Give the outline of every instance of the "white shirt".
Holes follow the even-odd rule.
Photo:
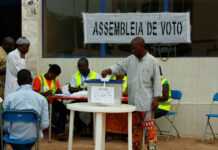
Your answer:
[[[4,95],[5,97],[10,93],[14,92],[19,87],[17,81],[17,75],[18,71],[20,71],[22,69],[26,68],[26,60],[23,58],[21,58],[20,51],[17,49],[15,49],[15,50],[9,53],[7,57],[6,68],[6,75],[5,88]]]
[[[138,58],[133,55],[131,55],[119,63],[114,66],[111,67],[112,71],[113,74],[118,72],[121,71],[126,72],[128,77],[128,103],[136,106],[138,112],[139,111],[143,111],[143,112],[152,110],[151,109],[151,104],[154,96],[155,97],[161,96],[162,92],[161,80],[160,77],[159,66],[158,62],[153,56],[148,53],[140,60]]]

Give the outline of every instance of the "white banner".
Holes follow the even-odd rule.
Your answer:
[[[84,33],[84,43],[130,43],[133,38],[138,36],[143,37],[146,43],[191,43],[190,18],[190,13],[83,13]]]

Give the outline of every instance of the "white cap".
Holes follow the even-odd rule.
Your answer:
[[[3,100],[0,96],[0,103],[4,102],[3,101]]]
[[[30,44],[30,42],[26,37],[21,37],[17,39],[16,44],[19,45],[28,44],[26,45]]]

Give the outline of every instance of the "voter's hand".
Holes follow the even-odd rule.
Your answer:
[[[112,70],[110,69],[106,69],[101,72],[101,75],[104,79],[107,75],[111,75],[112,74]]]

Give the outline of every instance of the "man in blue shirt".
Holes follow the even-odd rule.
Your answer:
[[[8,95],[3,103],[3,106],[4,110],[21,110],[32,109],[36,111],[39,115],[41,117],[41,121],[40,125],[41,129],[43,129],[47,128],[49,124],[48,111],[48,104],[45,98],[36,92],[32,90],[32,77],[30,71],[26,70],[27,69],[23,69],[18,72],[17,76],[19,88],[14,92]],[[31,123],[14,123],[12,127],[11,125],[9,126],[6,122],[4,129],[6,129],[9,134],[10,138],[17,139],[22,139],[27,140],[25,139],[35,138],[37,134],[36,133],[36,127]],[[19,144],[12,145],[13,149],[18,150],[31,150],[31,148],[34,144],[33,142],[32,144],[18,145]]]

